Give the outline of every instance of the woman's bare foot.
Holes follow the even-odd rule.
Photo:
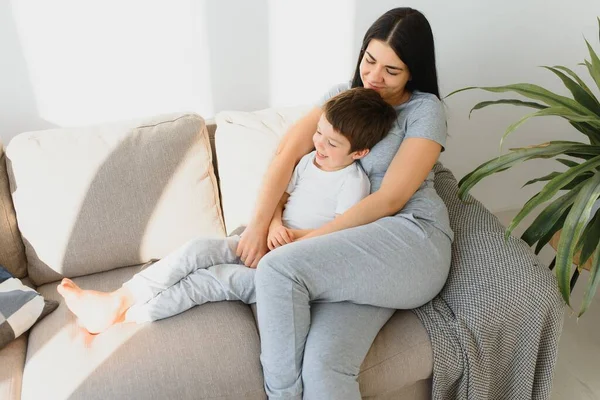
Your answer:
[[[83,290],[69,279],[65,278],[57,288],[57,290],[63,297],[67,306],[74,315],[79,319],[80,325],[91,333],[99,333],[104,331],[113,325],[123,320],[126,311],[130,305],[127,298],[119,291],[108,293],[90,290]]]

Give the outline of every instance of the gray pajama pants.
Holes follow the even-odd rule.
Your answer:
[[[126,320],[139,323],[158,320],[179,314],[195,306],[209,302],[236,300],[249,304],[256,303],[254,278],[256,270],[246,267],[235,254],[240,237],[233,236],[223,239],[198,238],[190,241],[164,258],[137,274],[129,281],[124,284],[135,296],[135,304],[126,313]]]
[[[411,216],[385,218],[370,224],[286,245],[266,254],[256,270],[245,267],[234,253],[240,237],[195,240],[138,274],[125,284],[136,297],[136,304],[128,311],[127,320],[141,322],[165,318],[209,301],[240,300],[248,304],[257,302],[259,328],[261,339],[261,355],[266,391],[270,399],[299,399],[357,400],[361,398],[356,378],[361,364],[378,332],[397,309],[410,309],[426,303],[440,291],[446,280],[450,263],[450,239],[436,228]]]

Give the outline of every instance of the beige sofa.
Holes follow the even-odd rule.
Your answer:
[[[264,170],[286,128],[304,111],[303,107],[246,113],[219,113],[210,125],[195,114],[176,114],[82,128],[67,128],[25,133],[14,138],[0,155],[0,262],[48,299],[61,300],[55,288],[62,276],[71,277],[85,289],[114,290],[151,260],[160,258],[184,242],[198,235],[223,237],[248,220]],[[79,329],[74,318],[62,302],[58,309],[0,352],[0,399],[266,399],[259,359],[259,334],[255,321],[255,308],[236,301],[202,305],[172,318],[144,325],[122,324],[94,337]],[[364,399],[430,399],[432,367],[432,347],[424,327],[411,311],[397,311],[378,335],[362,365],[358,379]]]

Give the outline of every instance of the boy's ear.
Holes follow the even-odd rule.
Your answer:
[[[361,149],[363,150],[358,150],[352,153],[352,157],[354,160],[358,160],[366,156],[370,151],[369,149]]]

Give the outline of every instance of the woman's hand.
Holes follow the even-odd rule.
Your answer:
[[[244,230],[237,247],[236,254],[247,267],[256,268],[261,258],[268,252],[267,239],[268,228],[261,228],[251,224]]]
[[[291,243],[295,240],[295,236],[292,230],[285,227],[281,224],[272,224],[269,230],[267,241],[267,243],[269,250],[273,250],[283,245]]]

